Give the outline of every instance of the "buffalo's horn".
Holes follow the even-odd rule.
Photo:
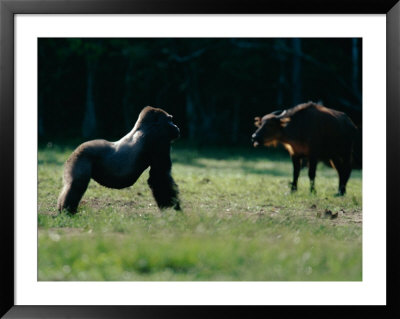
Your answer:
[[[280,118],[284,116],[285,115],[287,111],[285,109],[278,117]]]
[[[271,113],[272,114],[277,115],[283,112],[281,111],[283,110],[278,110]]]

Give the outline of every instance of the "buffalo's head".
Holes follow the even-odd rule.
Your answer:
[[[290,120],[290,117],[285,116],[287,112],[279,110],[266,115],[261,118],[259,117],[255,117],[255,126],[258,128],[252,136],[253,147],[256,147],[260,145],[266,145],[264,146],[274,145],[278,142],[282,135],[282,130],[287,124]]]

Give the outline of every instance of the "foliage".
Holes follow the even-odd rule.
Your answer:
[[[198,38],[194,39],[164,38],[131,38],[90,39],[40,38],[38,42],[39,128],[40,143],[55,139],[78,138],[84,135],[98,137],[119,137],[132,127],[141,109],[146,105],[159,106],[173,114],[183,136],[198,144],[235,145],[246,144],[251,133],[254,116],[263,115],[274,110],[291,107],[300,102],[321,101],[327,106],[347,112],[357,124],[361,125],[361,39],[354,46],[352,38],[331,38],[327,39],[311,38],[303,39],[294,47],[292,38],[262,39]],[[81,132],[89,129],[85,122],[91,123],[91,132]]]

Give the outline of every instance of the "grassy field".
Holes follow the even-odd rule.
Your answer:
[[[173,175],[179,187],[183,211],[166,210],[159,212],[147,186],[148,170],[143,174],[134,186],[121,190],[111,190],[91,181],[76,215],[58,214],[56,210],[57,198],[62,186],[63,164],[73,148],[54,146],[39,148],[38,157],[38,279],[45,281],[61,280],[122,281],[138,280],[175,281],[362,281],[362,172],[353,169],[346,197],[335,197],[338,181],[336,172],[322,163],[318,165],[316,183],[317,194],[310,194],[306,169],[302,170],[297,193],[291,194],[288,186],[292,172],[289,156],[265,149],[240,148],[228,149],[193,149],[177,143],[172,148]],[[337,217],[333,218],[324,212],[329,209]]]

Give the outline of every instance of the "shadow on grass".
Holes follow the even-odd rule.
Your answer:
[[[236,169],[240,170],[245,174],[269,175],[279,177],[286,177],[290,178],[292,175],[292,166],[290,157],[282,147],[272,148],[253,148],[250,144],[248,147],[244,146],[232,147],[215,147],[211,146],[203,147],[198,147],[182,142],[172,143],[171,155],[173,163],[205,169],[230,169],[229,162],[237,162],[232,164]],[[73,150],[77,143],[73,145],[67,144],[48,145],[39,147],[39,152],[41,155],[38,159],[38,165],[57,165],[62,166],[69,155]],[[259,168],[254,166],[254,163],[271,162],[271,167],[267,167]],[[205,163],[201,161],[220,161],[226,162],[226,166],[215,165],[211,162]],[[286,168],[276,167],[281,164],[285,164]]]
[[[187,161],[188,163],[196,159],[203,158],[203,159],[226,160],[225,161],[247,159],[245,160],[257,161],[266,160],[276,162],[290,162],[290,158],[286,151],[282,147],[278,146],[277,148],[253,148],[252,146],[246,147],[241,146],[235,147],[216,147],[212,146],[206,147],[199,147],[189,146],[182,143],[173,143],[171,154],[174,160],[181,161]]]
[[[53,158],[48,159],[48,157],[46,160],[40,159],[38,159],[38,165],[56,165],[60,166],[64,165],[64,162],[66,162],[59,159]]]
[[[234,166],[235,171],[239,171],[246,174],[269,175],[279,177],[291,177],[291,169],[286,170],[282,170],[277,168],[257,168],[250,165],[252,164],[247,164],[243,163],[243,164]],[[174,163],[178,163],[183,166],[187,166],[197,168],[208,170],[219,170],[223,171],[230,170],[229,164],[229,160],[224,160],[228,162],[227,163],[226,167],[221,168],[221,165],[214,165],[210,163],[205,164],[200,162],[195,159],[189,161],[185,160],[181,160],[178,158],[174,158],[173,161]]]

